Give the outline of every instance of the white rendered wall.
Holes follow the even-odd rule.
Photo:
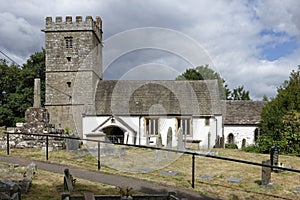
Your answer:
[[[222,130],[222,116],[210,117],[210,123],[207,127],[205,124],[205,118],[197,117],[191,118],[191,130],[192,134],[185,139],[192,140],[201,140],[200,147],[203,148],[208,148],[208,133],[210,132],[211,135],[210,140],[210,147],[212,148],[215,144],[215,142],[217,135],[221,136]],[[136,138],[136,144],[143,145],[147,145],[146,129],[145,127],[146,117],[118,116],[121,119],[129,126],[137,132]],[[166,146],[167,142],[167,133],[170,126],[172,130],[172,145],[173,147],[177,146],[177,139],[178,135],[177,128],[177,117],[159,116],[159,133],[161,133],[163,146]],[[85,135],[90,133],[111,116],[84,116],[83,119],[83,138],[87,138]],[[134,133],[116,119],[114,124],[109,121],[102,125],[101,129],[113,125],[117,125],[124,130],[129,134],[128,139],[129,144],[134,144]],[[150,139],[151,142],[150,145],[156,145],[157,136],[151,136]]]
[[[230,125],[232,126],[226,125],[224,125],[224,129],[225,143],[228,143],[228,136],[231,132],[234,136],[234,143],[237,144],[238,148],[241,148],[242,146],[242,140],[245,139],[246,139],[246,146],[252,144],[254,144],[254,135],[255,129],[258,127],[254,126],[240,126],[234,125],[236,126]]]

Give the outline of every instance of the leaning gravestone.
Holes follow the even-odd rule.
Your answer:
[[[184,149],[183,136],[182,128],[180,127],[178,131],[178,139],[177,146],[177,150],[183,150]]]
[[[269,185],[271,180],[271,168],[269,167],[263,166],[262,169],[262,180],[261,182],[263,187],[265,187]],[[270,160],[265,160],[261,162],[263,163],[261,164],[265,165],[269,165],[271,164]]]
[[[167,135],[167,143],[166,148],[168,149],[172,149],[172,129],[173,128],[169,127]],[[166,154],[166,158],[170,158],[171,156],[171,152],[167,151]]]
[[[158,148],[162,148],[162,138],[160,132],[157,137],[156,143],[156,147]],[[156,154],[155,159],[156,162],[160,162],[162,158],[162,154],[161,150],[156,150]]]
[[[69,171],[69,169],[65,169],[64,172],[64,189],[68,191],[68,192],[72,192],[73,190],[73,183],[72,176]]]

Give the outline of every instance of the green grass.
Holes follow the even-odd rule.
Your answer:
[[[43,200],[47,199],[48,200],[56,200],[61,199],[61,193],[64,192],[63,183],[63,175],[61,175],[40,170],[38,170],[33,181],[32,188],[26,193],[22,193],[22,199],[25,200],[39,199]],[[115,187],[106,185],[100,183],[96,183],[88,181],[81,179],[76,179],[76,182],[74,186],[74,190],[71,195],[82,195],[87,192],[90,192],[96,194],[108,195],[109,194],[118,194],[118,190]]]
[[[300,199],[300,195],[292,192],[294,188],[300,187],[300,174],[291,172],[276,173],[272,173],[272,177],[271,182],[275,183],[279,186],[273,189],[264,189],[260,187],[259,183],[261,179],[261,167],[257,166],[249,165],[227,161],[218,160],[205,157],[196,157],[195,162],[195,187],[194,191],[204,194],[229,199],[233,199],[237,197],[240,199],[271,199],[275,198]],[[143,162],[138,160],[146,155],[154,156],[154,151],[132,148],[126,149],[126,157],[117,157],[101,158],[102,163],[108,163],[108,167],[104,164],[100,167],[102,172],[124,176],[133,177],[158,183],[192,190],[191,185],[191,156],[187,155],[183,155],[168,165],[165,163],[157,170],[147,173],[140,173],[121,170],[121,171],[111,168],[111,163],[122,165],[125,169],[132,162],[132,166],[139,165],[145,167],[154,166],[154,161],[151,156]],[[80,155],[70,152],[64,150],[49,152],[49,160],[52,162],[82,167],[91,170],[97,170],[97,159],[90,155]],[[235,149],[217,149],[220,156],[246,160],[260,163],[265,159],[269,159],[269,155],[265,154],[248,153]],[[28,157],[40,160],[45,160],[45,152],[35,149],[25,150],[15,149],[11,149],[11,156],[21,156]],[[300,169],[300,158],[298,157],[280,155],[278,160],[286,166],[291,166],[296,169]],[[178,176],[170,176],[159,174],[160,169],[179,172]],[[242,183],[236,184],[226,182],[229,177],[238,177],[243,179]],[[208,180],[198,178],[202,175],[213,175],[214,177]],[[1,149],[0,154],[5,155],[6,151]]]

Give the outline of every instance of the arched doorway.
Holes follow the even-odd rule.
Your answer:
[[[227,138],[228,145],[229,144],[234,144],[234,135],[231,133],[230,133]]]
[[[102,131],[106,134],[106,138],[113,143],[117,143],[124,144],[124,129],[123,131],[120,127],[116,126],[109,126],[102,129]]]

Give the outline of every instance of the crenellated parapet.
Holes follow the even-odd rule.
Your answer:
[[[69,31],[93,31],[97,36],[100,41],[101,41],[102,37],[102,20],[101,18],[97,16],[95,20],[90,16],[86,16],[85,20],[82,19],[82,16],[76,16],[75,21],[73,21],[72,16],[66,16],[64,22],[62,17],[61,16],[57,16],[54,22],[52,18],[53,17],[46,17],[46,28],[42,31],[46,32]]]

